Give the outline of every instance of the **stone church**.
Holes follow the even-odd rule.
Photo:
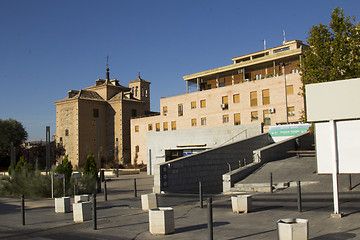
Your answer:
[[[113,166],[117,163],[126,165],[130,163],[131,159],[130,138],[130,119],[145,116],[150,114],[150,83],[140,78],[140,73],[137,79],[128,83],[129,87],[122,86],[117,79],[110,79],[108,67],[106,70],[106,79],[97,79],[93,86],[80,90],[70,90],[66,98],[55,102],[56,108],[56,131],[55,140],[57,144],[63,146],[74,168],[80,168],[85,164],[88,153],[94,154],[98,165],[106,166]]]

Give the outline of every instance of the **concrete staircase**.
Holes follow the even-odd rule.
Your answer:
[[[274,191],[280,191],[291,192],[296,191],[297,181],[301,181],[302,189],[306,189],[306,191],[315,192],[332,191],[332,182],[331,175],[321,175],[317,174],[316,157],[292,157],[282,160],[280,160],[267,163],[246,178],[239,182],[234,184],[230,191],[231,193],[242,192],[270,192],[270,175],[272,172]],[[339,191],[349,191],[349,175],[345,174],[343,175],[339,175]],[[360,175],[352,174],[352,188],[357,187],[360,183]]]

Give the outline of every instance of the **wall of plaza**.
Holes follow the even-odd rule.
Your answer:
[[[286,122],[287,115],[290,122],[296,122],[300,119],[302,110],[304,109],[304,101],[302,97],[299,93],[302,86],[299,73],[286,74],[287,98],[285,92],[285,82],[284,75],[268,77],[263,79],[247,81],[242,83],[225,86],[161,99],[160,104],[161,111],[160,115],[156,116],[141,118],[136,118],[131,120],[131,155],[132,163],[147,163],[148,157],[147,139],[148,133],[152,133],[183,130],[208,129],[216,127],[227,127],[240,125],[257,124],[263,124],[266,132],[268,126]],[[286,98],[287,100],[288,109],[286,109]]]

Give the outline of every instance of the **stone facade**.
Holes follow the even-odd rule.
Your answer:
[[[62,100],[55,102],[56,108],[56,132],[55,139],[56,143],[64,146],[67,154],[73,166],[77,168],[81,167],[85,164],[87,155],[90,153],[94,154],[97,162],[115,164],[115,158],[122,164],[126,164],[130,163],[130,119],[133,117],[144,116],[150,113],[150,83],[140,78],[130,82],[128,87],[121,86],[118,80],[114,79],[110,80],[108,69],[107,70],[106,79],[97,79],[95,85],[79,91],[71,90],[68,93],[68,97]]]
[[[301,62],[302,53],[308,47],[300,41],[296,40],[284,43],[284,45],[250,54],[233,58],[233,64],[185,76],[187,94],[160,99],[160,115],[142,118],[131,119],[131,158],[133,163],[147,163],[150,157],[147,138],[152,134],[169,131],[204,129],[231,126],[257,124],[262,124],[264,132],[268,131],[269,126],[273,125],[299,122],[304,108],[304,100],[300,92],[302,85],[298,66]],[[174,142],[174,139],[165,139],[157,144],[162,148],[162,143]],[[170,149],[176,149],[176,144]],[[205,145],[203,144],[199,141],[198,145]],[[189,135],[196,134],[195,131]]]

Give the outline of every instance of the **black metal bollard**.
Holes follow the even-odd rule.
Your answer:
[[[100,170],[100,174],[101,182],[104,182],[105,178],[105,175],[104,170]]]
[[[25,200],[24,195],[21,195],[21,209],[22,221],[22,225],[25,225]]]
[[[104,201],[107,201],[107,186],[106,182],[107,182],[105,178],[104,183]]]
[[[97,193],[101,193],[101,178],[97,177],[97,181],[96,183],[97,185],[96,184]]]
[[[137,190],[136,183],[136,179],[134,179],[134,196],[136,199],[137,195]]]
[[[299,180],[297,183],[297,197],[298,211],[301,212],[302,212],[302,206],[301,191],[301,185]]]
[[[353,190],[352,189],[352,183],[351,174],[349,174],[349,191]]]
[[[208,198],[207,202],[208,214],[208,238],[209,240],[213,240],[213,221],[212,204],[212,198]]]
[[[199,194],[200,208],[203,208],[203,196],[202,187],[202,183],[203,182],[199,181]]]
[[[270,175],[270,192],[273,193],[273,177],[271,172]]]
[[[74,196],[78,194],[78,189],[76,184],[74,184]]]
[[[93,226],[93,230],[97,230],[97,220],[96,205],[96,193],[94,193],[92,197],[92,210]]]

